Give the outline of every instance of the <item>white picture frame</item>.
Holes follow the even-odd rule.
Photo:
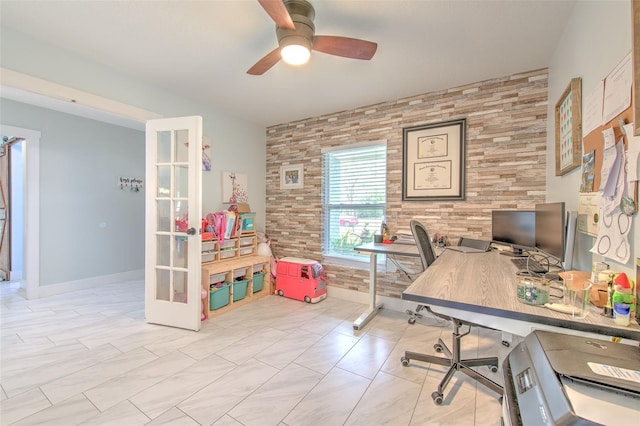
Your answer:
[[[280,189],[296,189],[304,187],[304,177],[303,164],[296,164],[292,165],[280,166]]]

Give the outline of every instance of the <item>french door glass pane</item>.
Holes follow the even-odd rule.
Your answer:
[[[188,241],[186,236],[175,236],[175,245],[173,255],[173,267],[185,268],[187,267],[188,253]]]
[[[156,269],[156,299],[159,300],[169,301],[171,293],[170,277],[170,273],[168,270],[160,269]]]
[[[180,163],[184,163],[188,162],[188,130],[175,130],[175,156],[174,161]]]
[[[170,245],[171,237],[168,235],[157,235],[156,242],[156,249],[157,253],[156,258],[156,264],[159,266],[163,266],[170,267]]]
[[[169,163],[171,159],[171,131],[158,131],[157,134],[157,163]]]
[[[175,175],[174,188],[175,188],[173,196],[176,197],[188,197],[188,166],[186,165],[174,166]]]
[[[174,206],[175,228],[175,232],[186,233],[188,226],[188,200],[173,200]]]
[[[157,197],[169,197],[171,193],[171,167],[166,165],[164,166],[157,166]]]
[[[187,285],[188,281],[188,277],[187,272],[181,271],[174,271],[174,295],[173,302],[178,303],[187,303],[187,299],[188,289]]]
[[[171,212],[170,208],[171,204],[169,200],[157,200],[157,231],[162,232],[171,232]]]

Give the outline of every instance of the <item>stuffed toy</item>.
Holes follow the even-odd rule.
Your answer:
[[[633,280],[629,280],[625,273],[619,273],[614,279],[614,291],[612,297],[612,303],[624,303],[630,305],[630,311],[633,312],[635,311],[635,307],[634,298],[633,294],[634,284]]]

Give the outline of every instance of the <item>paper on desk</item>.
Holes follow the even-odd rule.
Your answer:
[[[634,135],[634,123],[629,123],[624,126],[628,143],[627,146],[627,182],[632,182],[640,180],[640,172],[638,169],[640,153],[640,137]]]
[[[601,80],[594,90],[586,96],[585,96],[583,104],[582,118],[583,138],[602,124],[603,112],[604,81],[605,80]]]
[[[604,140],[603,159],[601,169],[601,179],[599,191],[603,197],[615,197],[618,188],[619,174],[624,172],[624,145],[621,139],[618,144],[611,143],[612,137],[612,133],[607,131],[603,131]]]
[[[606,216],[604,212],[600,208],[599,213],[601,218],[599,222],[598,235],[595,243],[591,250],[591,252],[617,261],[621,263],[627,263],[630,257],[630,245],[628,239],[631,226],[631,221],[632,217],[625,214],[618,209]]]
[[[631,226],[631,217],[623,213],[619,208],[622,194],[626,193],[626,188],[627,184],[623,165],[618,174],[618,184],[616,188],[616,193],[614,197],[609,197],[601,196],[599,212],[600,219],[598,223],[598,235],[594,245],[590,251],[600,255],[617,261],[623,263],[627,263],[630,257],[630,245],[628,239]],[[619,153],[622,158],[620,163],[624,164],[624,149],[621,149]]]
[[[632,71],[632,67],[631,52],[628,54],[605,79],[605,83],[603,107],[603,120],[605,123],[611,121],[631,105]]]
[[[631,217],[623,213],[620,209],[621,198],[627,193],[627,184],[625,168],[626,156],[623,142],[621,139],[614,147],[605,149],[605,158],[608,163],[612,163],[607,174],[607,181],[604,188],[610,192],[601,191],[599,211],[598,234],[595,244],[590,251],[625,264],[630,256],[630,245],[628,240],[631,224]],[[607,155],[616,157],[613,163]],[[603,170],[605,161],[603,158]],[[616,181],[612,180],[615,175]]]

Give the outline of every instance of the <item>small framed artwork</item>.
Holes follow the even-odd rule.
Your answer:
[[[582,161],[581,137],[582,133],[581,110],[581,78],[573,78],[568,86],[556,104],[555,109],[555,152],[556,176],[560,176],[580,166]]]
[[[403,129],[403,176],[402,197],[403,201],[420,200],[465,200],[465,156],[466,122],[465,118],[441,123],[411,127]]]
[[[280,166],[280,189],[290,189],[303,188],[304,183],[303,166],[302,164],[296,164],[294,165]]]
[[[248,199],[247,193],[248,185],[248,175],[242,173],[238,173],[230,171],[222,171],[222,202],[231,204],[242,203],[247,203]]]

